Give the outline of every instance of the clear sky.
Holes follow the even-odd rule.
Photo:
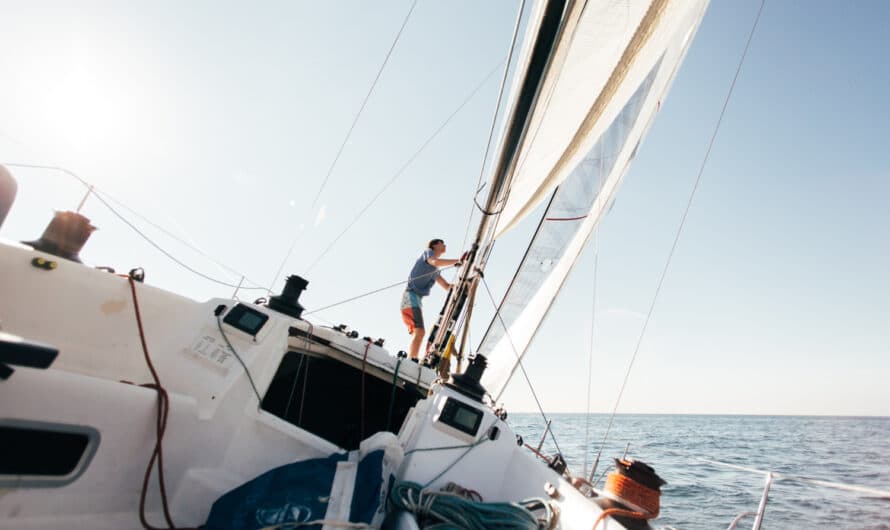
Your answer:
[[[311,310],[403,280],[428,238],[442,237],[453,256],[460,253],[495,101],[498,75],[485,78],[505,58],[517,6],[513,1],[419,2],[314,210],[311,204],[411,2],[279,2],[248,6],[232,2],[85,3],[0,1],[0,10],[0,161],[65,166],[152,222],[261,285],[269,285],[295,237],[297,244],[284,269],[310,280],[302,302]],[[890,207],[890,151],[883,145],[890,121],[889,2],[768,1],[634,367],[619,412],[890,415]],[[526,367],[546,410],[578,412],[585,410],[595,254],[598,249],[592,411],[610,412],[759,3],[714,1],[671,91],[595,240],[585,252],[528,353]],[[91,264],[146,268],[147,282],[202,300],[234,291],[191,275],[139,238],[93,197],[83,210],[99,228],[82,255]],[[83,195],[83,186],[56,172],[11,168],[20,182],[19,197],[0,237],[18,240],[37,238],[54,209],[75,209]],[[385,337],[390,350],[406,349],[408,336],[398,316],[399,287],[313,315],[334,323],[348,323],[365,335]],[[486,277],[501,294],[538,219],[530,219],[499,242]],[[197,270],[234,284],[240,278],[121,208],[149,237]],[[504,396],[509,411],[534,410],[526,384],[520,377]],[[481,88],[414,160],[412,156],[481,82]],[[472,333],[476,341],[493,312],[483,297]],[[440,289],[425,301],[427,320],[432,320],[444,297]],[[321,259],[323,251],[358,218]],[[240,292],[248,300],[265,293]]]

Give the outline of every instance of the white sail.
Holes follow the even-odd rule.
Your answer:
[[[482,382],[494,396],[499,396],[528,346],[593,230],[610,204],[636,150],[663,98],[703,15],[707,1],[685,1],[658,6],[654,3],[641,18],[657,16],[644,43],[638,44],[632,62],[621,76],[621,86],[609,88],[612,93],[595,122],[589,124],[590,113],[580,118],[569,145],[553,153],[539,147],[557,141],[544,135],[550,117],[544,115],[536,135],[534,129],[520,157],[519,178],[531,174],[529,167],[541,168],[544,158],[555,164],[553,171],[541,171],[547,177],[531,183],[530,176],[514,180],[504,214],[509,216],[498,225],[501,233],[538,200],[537,194],[545,194],[561,183],[545,213],[534,239],[500,307],[478,351],[489,357],[489,367]],[[590,16],[598,23],[600,10],[589,5],[583,15],[577,36],[587,35],[581,31]],[[549,108],[560,108],[557,96],[564,93],[556,87]],[[525,197],[522,207],[513,202],[518,194]],[[577,43],[578,47],[592,46],[587,41]],[[563,88],[577,92],[579,86]],[[633,37],[624,42],[639,40]]]
[[[529,213],[571,173],[612,121],[651,67],[666,48],[689,37],[686,31],[698,25],[708,0],[630,0],[626,2],[591,1],[575,3],[565,18],[567,26],[551,60],[551,66],[532,114],[511,180],[509,196],[501,207],[495,238],[503,234]]]

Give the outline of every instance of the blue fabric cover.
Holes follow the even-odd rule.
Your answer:
[[[289,523],[303,523],[324,518],[338,462],[347,460],[347,453],[338,453],[328,457],[303,461],[285,465],[267,472],[225,494],[214,503],[204,528],[208,530],[252,530]],[[383,484],[382,470],[384,451],[378,450],[367,454],[359,463],[350,513],[350,522],[370,523],[386,493],[380,491]],[[321,525],[310,525],[303,528],[321,528]]]

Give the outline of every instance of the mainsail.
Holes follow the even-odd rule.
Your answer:
[[[551,58],[552,63],[527,126],[528,131],[519,150],[515,171],[511,175],[509,196],[501,206],[495,238],[513,227],[563,181],[586,155],[615,117],[658,59],[671,46],[684,49],[704,13],[708,0],[629,0],[622,3],[593,0],[574,2],[568,7],[561,38]]]
[[[563,55],[544,82],[544,89],[530,118],[507,197],[502,206],[495,237],[512,227],[557,186],[532,242],[479,350],[489,358],[489,367],[482,382],[496,399],[502,392],[586,242],[608,206],[670,84],[703,14],[708,0],[659,1],[633,1],[620,5],[610,2],[588,2],[581,7],[575,28],[565,34],[569,47],[560,46]]]

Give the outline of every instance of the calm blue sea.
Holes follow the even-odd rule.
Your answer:
[[[673,527],[680,529],[725,529],[739,512],[756,511],[763,491],[766,476],[716,466],[702,461],[709,459],[762,470],[828,481],[848,483],[890,491],[890,418],[860,417],[674,415],[618,415],[603,450],[597,475],[613,469],[613,457],[620,457],[629,443],[628,456],[649,463],[668,484],[662,489],[661,516],[652,523],[654,528]],[[890,499],[788,481],[773,481],[762,529],[828,528],[857,529],[890,529]],[[572,471],[580,473],[584,466],[586,449],[589,470],[608,423],[608,415],[594,415],[589,418],[590,440],[585,444],[587,416],[578,414],[553,414],[551,418],[556,440]],[[540,414],[517,414],[509,415],[507,422],[531,445],[537,446],[544,431]],[[547,455],[555,452],[553,441],[548,438],[543,447]],[[752,528],[753,516],[739,523],[739,528]]]

